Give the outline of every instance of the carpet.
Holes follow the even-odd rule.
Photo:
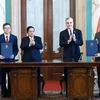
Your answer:
[[[61,95],[60,96],[59,91],[46,91],[46,94],[41,96],[42,97],[40,97],[36,99],[22,99],[25,100],[70,100],[68,99],[63,95]],[[14,100],[10,98],[1,98],[0,96],[0,100]],[[92,99],[88,99],[91,100],[100,100],[100,98],[94,98]],[[79,100],[87,100],[85,99],[76,99]],[[74,99],[69,99],[72,100]],[[75,98],[74,100],[76,100]]]
[[[59,81],[47,81],[45,82],[44,91],[60,91],[61,89]]]

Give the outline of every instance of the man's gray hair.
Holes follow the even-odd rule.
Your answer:
[[[73,19],[72,17],[69,17],[65,19],[65,22],[70,19],[74,20]]]

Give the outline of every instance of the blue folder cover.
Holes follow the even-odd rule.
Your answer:
[[[97,40],[86,40],[86,56],[93,56],[98,53],[98,45]]]
[[[40,51],[34,48],[32,51],[32,57],[33,61],[40,62],[42,61],[42,57],[41,56]]]
[[[1,43],[1,55],[5,57],[6,58],[11,58],[9,57],[13,54],[12,47],[12,43]]]

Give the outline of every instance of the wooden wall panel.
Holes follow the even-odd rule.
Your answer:
[[[27,18],[26,13],[27,15],[26,8],[26,0],[21,0],[21,37],[25,37],[26,35],[26,25],[27,27],[26,23],[27,25],[26,16]]]

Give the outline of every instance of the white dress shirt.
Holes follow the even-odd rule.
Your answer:
[[[8,42],[10,37],[10,32],[9,34],[5,34],[4,32],[5,42],[6,40],[6,36],[8,36]]]
[[[73,36],[73,29],[68,29],[69,37],[70,35],[70,30],[72,33]]]

